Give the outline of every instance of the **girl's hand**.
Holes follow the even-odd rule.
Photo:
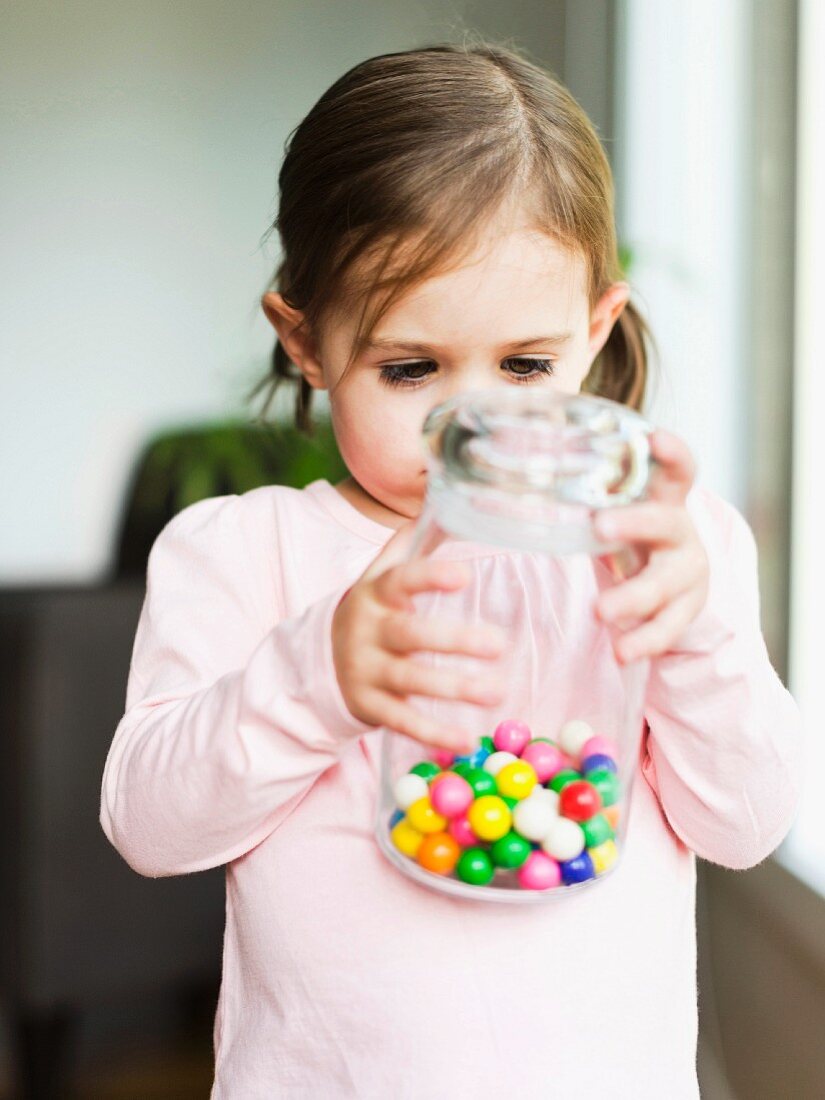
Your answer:
[[[709,568],[707,555],[685,506],[686,497],[694,479],[695,465],[686,444],[673,434],[658,429],[651,436],[651,451],[659,466],[653,477],[648,501],[609,510],[595,517],[595,530],[600,537],[629,542],[641,555],[643,568],[632,578],[602,592],[596,601],[596,613],[600,619],[616,629],[614,648],[618,660],[623,664],[645,656],[652,657],[667,651],[704,606],[708,594]]]
[[[386,726],[426,744],[461,752],[472,751],[474,742],[467,731],[435,723],[406,701],[408,694],[463,701],[490,707],[501,703],[504,695],[502,679],[487,668],[476,674],[427,667],[412,658],[413,653],[426,650],[492,660],[502,655],[507,641],[503,630],[493,625],[470,625],[416,615],[412,595],[427,591],[452,591],[464,587],[472,577],[464,563],[423,558],[410,563],[404,560],[416,521],[412,520],[396,532],[361,577],[345,594],[332,617],[333,660],[342,694],[352,716],[373,726]]]

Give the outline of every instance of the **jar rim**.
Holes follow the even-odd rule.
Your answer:
[[[607,398],[549,390],[536,394],[496,388],[463,392],[435,406],[424,421],[423,434],[428,453],[431,485],[449,488],[533,496],[590,508],[607,507],[643,498],[653,469],[649,439],[653,426],[638,412]]]

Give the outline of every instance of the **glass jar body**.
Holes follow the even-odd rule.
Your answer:
[[[442,726],[466,731],[473,750],[460,757],[388,730],[384,730],[376,834],[380,849],[396,868],[421,884],[452,896],[522,905],[566,896],[599,882],[618,867],[626,840],[629,799],[640,752],[647,661],[621,665],[615,657],[613,632],[594,614],[597,595],[633,570],[627,546],[603,544],[593,533],[594,503],[571,500],[558,492],[521,492],[446,475],[442,464],[435,461],[409,560],[425,557],[462,562],[470,580],[459,589],[417,593],[413,613],[439,625],[497,626],[508,640],[503,656],[492,663],[454,652],[422,651],[413,660],[431,669],[456,671],[476,680],[487,673],[503,686],[498,699],[490,705],[443,697],[409,696],[416,709]],[[521,456],[532,454],[510,422],[501,452],[512,459],[512,440],[518,438]],[[551,425],[540,438],[558,435],[558,425]],[[555,459],[562,453],[555,438]]]

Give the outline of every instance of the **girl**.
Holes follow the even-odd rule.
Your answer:
[[[798,710],[772,669],[760,634],[755,545],[740,513],[694,482],[686,445],[663,431],[653,436],[660,469],[651,500],[603,516],[603,532],[635,542],[645,565],[637,576],[598,598],[597,613],[619,628],[618,657],[652,657],[640,780],[634,786],[630,841],[617,874],[562,904],[517,908],[467,903],[424,891],[387,865],[373,839],[378,727],[387,725],[430,745],[466,749],[466,735],[425,719],[407,697],[459,698],[487,707],[500,700],[502,637],[484,623],[446,626],[414,615],[412,594],[466,584],[468,565],[444,560],[403,562],[426,486],[419,430],[430,407],[465,388],[525,386],[591,391],[639,407],[645,390],[645,332],[618,274],[609,167],[589,121],[562,86],[514,51],[481,45],[443,46],[372,58],[349,71],[325,93],[292,135],[280,176],[279,230],[284,258],[262,307],[278,333],[273,373],[300,379],[296,419],[307,427],[313,389],[327,389],[337,442],[351,476],[337,486],[319,479],[301,491],[275,486],[195,504],[170,522],[153,547],[123,718],[116,732],[103,779],[101,820],[108,837],[133,868],[146,875],[176,875],[226,864],[227,909],[222,988],[216,1017],[214,1098],[585,1097],[607,1089],[613,1097],[678,1099],[696,1096],[695,854],[732,868],[750,867],[771,852],[789,828],[799,788]],[[478,678],[426,670],[413,654],[441,650],[477,657]],[[595,592],[567,589],[586,625]]]

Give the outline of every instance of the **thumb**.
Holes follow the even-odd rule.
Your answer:
[[[408,520],[400,526],[384,545],[362,575],[362,580],[369,580],[381,574],[390,568],[407,560],[414,541],[417,527],[418,519],[414,518]]]

